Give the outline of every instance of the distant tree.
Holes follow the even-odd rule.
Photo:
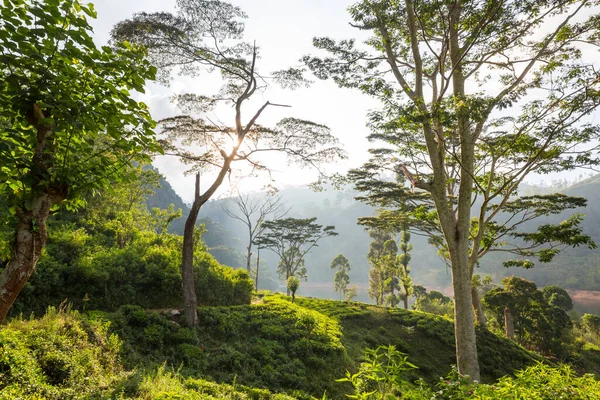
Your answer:
[[[453,315],[453,303],[451,298],[436,290],[432,290],[429,292],[423,287],[419,285],[415,285],[415,293],[418,293],[415,303],[413,305],[413,309],[424,312],[427,312],[438,315]]]
[[[550,305],[559,307],[565,311],[569,311],[573,309],[573,302],[568,292],[564,289],[554,285],[543,287],[542,292],[546,300]]]
[[[386,231],[378,229],[371,229],[368,234],[372,239],[369,246],[367,257],[371,266],[369,273],[369,284],[368,293],[369,297],[375,300],[377,305],[383,305],[385,300],[385,296],[388,290],[390,269],[389,265],[392,260],[392,254],[395,262],[396,250],[394,253],[392,243],[395,243],[391,234]],[[385,246],[388,242],[387,252]]]
[[[161,209],[157,207],[153,207],[151,211],[151,216],[153,221],[154,227],[155,232],[161,236],[168,234],[168,229],[171,223],[178,218],[182,217],[182,210],[180,209],[175,210],[174,204],[170,204],[167,209]]]
[[[193,77],[201,73],[219,72],[224,84],[215,95],[186,93],[175,96],[175,101],[185,114],[160,121],[164,138],[162,142],[167,154],[176,156],[191,167],[188,172],[195,174],[195,188],[192,206],[185,225],[182,258],[182,269],[186,324],[194,327],[197,323],[196,296],[194,290],[193,263],[193,232],[200,208],[212,197],[236,164],[243,163],[254,172],[268,170],[269,153],[284,153],[290,162],[317,168],[321,177],[320,164],[344,158],[344,153],[337,145],[337,140],[326,126],[295,118],[282,119],[273,129],[258,125],[258,119],[267,108],[284,106],[267,101],[244,117],[249,101],[267,88],[267,77],[258,72],[257,62],[259,58],[257,46],[242,41],[246,14],[239,8],[229,3],[218,0],[176,0],[176,12],[137,13],[130,19],[118,23],[112,31],[113,38],[120,40],[124,39],[147,47],[152,61],[158,68],[163,82],[169,82],[172,72]],[[291,69],[270,74],[275,81],[284,87],[295,87],[306,84],[298,70]],[[223,123],[220,118],[209,115],[221,104],[233,105],[232,123]],[[214,171],[216,175],[202,192],[200,187],[201,171]],[[191,116],[201,114],[201,118]]]
[[[586,313],[582,317],[582,325],[586,331],[590,333],[594,337],[597,339],[600,337],[600,316]]]
[[[412,250],[412,246],[409,242],[411,237],[408,230],[404,230],[402,233],[399,249],[401,253],[399,255],[399,265],[401,266],[400,273],[400,285],[404,291],[401,295],[404,304],[404,308],[408,310],[408,298],[413,294],[413,286],[412,279],[410,275],[410,269],[409,265],[411,258],[410,251]]]
[[[425,287],[421,285],[414,284],[413,287],[413,297],[415,297],[415,303],[417,302],[428,293]],[[414,306],[413,304],[413,308],[415,308]]]
[[[353,286],[348,287],[346,291],[345,301],[349,302],[353,300],[357,295],[358,293],[358,289],[356,285],[351,285]]]
[[[494,251],[508,251],[516,257],[508,265],[529,267],[536,257],[541,261],[551,259],[561,246],[592,245],[590,238],[581,234],[580,216],[574,216],[557,225],[541,225],[532,233],[524,223],[541,216],[581,207],[586,200],[560,195],[516,197],[519,186],[530,173],[547,174],[599,165],[597,143],[600,129],[591,119],[600,103],[598,62],[588,52],[600,46],[599,26],[594,1],[576,0],[486,1],[360,0],[349,8],[353,26],[372,35],[363,43],[350,39],[315,38],[313,44],[327,53],[324,57],[305,57],[305,62],[319,78],[332,80],[341,87],[357,89],[381,102],[381,109],[369,113],[370,139],[382,141],[384,146],[372,149],[373,158],[353,176],[359,188],[370,195],[370,202],[378,206],[398,208],[396,213],[405,216],[416,231],[435,234],[450,262],[454,294],[457,364],[459,372],[475,380],[480,380],[475,331],[471,280],[474,268],[481,256]]]
[[[154,124],[145,105],[132,99],[129,90],[143,92],[145,81],[154,79],[155,69],[146,61],[144,50],[133,44],[119,43],[113,48],[97,48],[91,36],[92,29],[87,19],[97,17],[92,5],[73,1],[5,0],[0,6],[0,192],[11,215],[1,222],[11,226],[14,239],[0,276],[0,322],[4,319],[16,298],[34,271],[47,240],[47,221],[49,216],[62,210],[63,205],[70,210],[83,205],[81,195],[106,186],[120,179],[127,179],[126,171],[135,161],[148,162],[148,153],[160,151],[153,134]]]
[[[286,281],[286,284],[288,292],[291,292],[292,299],[292,303],[296,302],[295,301],[295,294],[300,284],[300,279],[296,276],[291,276],[290,275]]]
[[[564,332],[572,327],[570,319],[563,308],[549,304],[543,292],[533,282],[513,276],[502,279],[503,288],[495,288],[486,293],[483,300],[488,309],[493,313],[496,320],[500,326],[504,326],[507,337],[512,337],[514,332],[514,338],[520,344],[545,353],[559,351],[563,345]]]
[[[350,265],[349,260],[342,254],[338,254],[333,260],[331,265],[331,269],[336,270],[334,277],[334,290],[340,294],[340,298],[347,298],[348,287],[350,283],[350,278],[347,271],[350,271]]]
[[[266,221],[263,224],[265,228],[264,232],[255,242],[258,247],[262,249],[269,249],[279,256],[280,260],[278,269],[280,276],[286,281],[291,276],[297,276],[306,278],[306,270],[304,266],[304,256],[317,245],[319,241],[325,237],[332,236],[337,236],[334,226],[324,226],[316,223],[316,217],[303,219],[288,218]]]
[[[231,218],[239,220],[247,227],[248,233],[247,258],[247,263],[246,267],[249,274],[251,274],[251,264],[252,248],[257,237],[261,235],[265,228],[263,223],[267,218],[278,219],[283,218],[289,211],[281,201],[280,197],[252,195],[248,194],[242,195],[239,191],[237,197],[231,199],[237,210],[233,210],[226,205],[222,207],[223,211]],[[256,270],[256,281],[258,281],[258,270]]]

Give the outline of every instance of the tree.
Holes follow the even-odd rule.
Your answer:
[[[6,0],[0,6],[0,163],[0,191],[12,216],[2,221],[11,226],[14,240],[4,268],[0,275],[0,322],[4,318],[21,290],[34,271],[47,239],[47,218],[60,210],[63,205],[70,210],[83,205],[80,195],[109,185],[116,180],[126,178],[126,169],[135,161],[149,161],[147,153],[160,151],[153,134],[154,124],[145,105],[132,99],[128,90],[143,92],[145,80],[154,79],[155,69],[149,65],[141,48],[128,43],[118,43],[113,49],[106,47],[98,49],[90,35],[92,29],[86,19],[97,17],[93,7],[74,0],[46,1]]]
[[[296,302],[295,301],[295,294],[300,284],[300,279],[296,276],[292,275],[291,277],[290,275],[286,281],[286,285],[288,292],[291,292],[292,299],[292,303]]]
[[[513,334],[516,341],[522,345],[530,347],[542,352],[559,351],[563,345],[563,333],[572,327],[570,319],[563,308],[550,304],[543,291],[537,289],[536,283],[514,276],[502,279],[504,288],[493,288],[484,295],[484,303],[493,313],[499,325],[504,326],[507,337],[512,338]]]
[[[304,256],[317,245],[319,241],[325,237],[332,236],[337,236],[334,226],[324,226],[316,223],[316,217],[303,219],[287,218],[264,221],[265,232],[255,241],[259,249],[268,249],[272,251],[280,257],[278,269],[280,276],[287,280],[291,276],[306,277],[306,270],[304,266]]]
[[[573,308],[573,303],[572,299],[566,290],[554,285],[543,287],[542,292],[546,300],[551,306],[555,306],[560,308],[566,311],[571,311]]]
[[[238,192],[238,196],[232,199],[238,211],[234,211],[226,206],[222,206],[223,211],[230,217],[239,220],[247,227],[248,233],[247,258],[247,271],[251,275],[251,264],[252,248],[256,238],[260,236],[265,229],[263,223],[270,216],[274,219],[279,219],[284,217],[289,211],[281,201],[281,197],[274,197],[270,196],[264,197],[249,194],[243,195]],[[256,271],[256,279],[258,282],[258,268]]]
[[[350,269],[350,265],[349,260],[342,254],[338,254],[333,260],[331,264],[331,269],[336,270],[334,277],[334,290],[340,294],[340,298],[346,299],[348,294],[350,279],[348,272]]]
[[[390,243],[395,243],[391,234],[386,231],[378,229],[370,229],[369,234],[372,240],[369,246],[369,251],[367,254],[367,258],[371,264],[371,268],[369,271],[369,283],[368,294],[370,298],[374,299],[377,305],[383,305],[388,288],[389,268],[388,263],[392,257],[386,257],[385,243],[388,243],[388,251],[392,251],[395,259],[397,251],[393,252],[393,247]]]
[[[413,294],[413,288],[412,279],[410,275],[410,271],[409,264],[411,259],[410,252],[413,246],[409,243],[410,239],[410,234],[408,230],[404,230],[402,233],[399,249],[401,253],[399,256],[399,263],[401,267],[400,272],[400,285],[404,291],[401,295],[404,304],[404,308],[408,310],[408,298]]]
[[[477,381],[480,377],[474,325],[471,277],[479,259],[491,251],[508,251],[518,257],[506,265],[530,267],[534,256],[545,262],[559,252],[561,244],[594,246],[579,228],[580,216],[573,216],[560,225],[544,225],[533,231],[520,230],[526,223],[538,217],[585,205],[585,200],[560,195],[516,197],[519,184],[531,173],[551,173],[598,165],[594,142],[600,130],[586,119],[600,104],[597,67],[585,57],[584,48],[600,45],[597,18],[589,9],[596,2],[575,0],[493,1],[362,0],[349,9],[355,27],[373,33],[363,47],[352,40],[314,39],[315,46],[331,54],[324,58],[305,56],[304,61],[320,79],[332,78],[339,86],[357,89],[380,100],[383,108],[370,114],[371,139],[384,141],[385,147],[372,150],[373,160],[352,175],[358,189],[366,191],[372,204],[397,208],[389,216],[410,224],[413,230],[432,235],[431,239],[446,255],[451,266],[455,308],[455,330],[458,371]]]
[[[190,166],[188,173],[195,174],[194,200],[185,224],[182,257],[182,269],[186,324],[194,327],[197,323],[196,296],[193,279],[193,232],[200,208],[211,198],[235,166],[241,162],[252,170],[250,174],[259,171],[268,171],[268,155],[275,152],[285,154],[290,162],[316,168],[322,176],[319,165],[345,157],[335,138],[326,126],[309,121],[293,118],[286,118],[270,129],[258,124],[258,119],[268,107],[288,107],[268,101],[248,114],[249,100],[266,89],[268,78],[260,74],[257,67],[258,47],[242,41],[245,14],[240,8],[219,0],[176,0],[176,12],[139,13],[115,26],[111,35],[117,40],[125,39],[148,47],[150,60],[158,67],[162,81],[168,82],[174,70],[179,74],[194,77],[200,74],[220,73],[223,83],[222,88],[214,95],[187,93],[175,96],[175,103],[187,114],[168,118],[160,122],[166,154],[175,156]],[[290,69],[271,73],[272,78],[282,86],[293,88],[307,83],[302,78],[299,70]],[[219,117],[211,115],[220,104],[232,105],[231,124],[223,123]],[[209,171],[216,173],[204,190],[200,188],[200,173]]]

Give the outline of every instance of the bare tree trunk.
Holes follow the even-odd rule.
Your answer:
[[[510,339],[514,339],[514,329],[512,317],[512,314],[509,308],[505,308],[504,311],[504,321],[505,333],[506,337]]]
[[[405,295],[403,297],[404,307],[407,311],[408,309],[408,295],[406,289],[405,291]]]
[[[471,380],[480,380],[480,373],[477,355],[476,338],[474,326],[474,316],[472,302],[471,278],[467,262],[467,252],[465,247],[464,251],[452,256],[452,281],[454,293],[454,305],[455,335],[457,354],[457,363],[460,373],[469,376]]]
[[[255,282],[255,289],[257,292],[258,288],[259,271],[260,253],[260,248],[258,248],[257,253],[256,271]]]
[[[197,172],[194,201],[191,209],[185,224],[182,253],[182,262],[181,267],[182,281],[182,285],[184,300],[184,317],[186,326],[191,327],[196,326],[198,321],[197,312],[197,299],[195,285],[193,266],[194,244],[194,230],[198,214],[201,206],[201,202],[199,194],[200,188],[200,176]]]
[[[484,327],[485,327],[487,322],[486,319],[481,302],[478,290],[478,288],[474,286],[472,286],[472,294],[473,308],[475,311],[476,322],[480,325]]]
[[[250,276],[251,276],[251,266],[252,246],[251,241],[247,248],[247,271]]]
[[[50,207],[58,200],[47,194],[42,194],[33,200],[32,210],[19,215],[16,227],[13,253],[10,260],[0,275],[0,323],[4,320],[18,295],[34,271],[47,240],[47,228],[46,223],[50,213]]]

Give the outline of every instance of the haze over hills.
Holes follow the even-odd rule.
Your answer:
[[[303,295],[330,298],[338,298],[333,289],[333,272],[329,266],[336,255],[342,253],[349,259],[352,267],[350,274],[352,284],[358,285],[358,300],[369,301],[366,293],[369,266],[366,255],[368,251],[370,239],[366,230],[355,222],[358,218],[375,214],[375,209],[354,199],[357,193],[351,190],[337,191],[331,189],[316,193],[305,187],[292,187],[281,190],[278,194],[290,210],[288,216],[298,218],[316,217],[319,224],[335,226],[339,236],[324,239],[305,257],[308,276],[307,282],[302,282],[299,293]],[[534,269],[526,270],[516,268],[506,269],[501,266],[502,256],[490,256],[483,259],[478,273],[491,274],[497,284],[503,276],[518,275],[531,279],[541,286],[555,284],[569,289],[600,290],[600,255],[598,251],[580,247],[566,250],[552,262],[547,264],[536,263]],[[245,266],[246,227],[241,222],[231,218],[223,211],[224,206],[235,211],[235,204],[228,198],[210,201],[202,207],[198,223],[204,223],[207,230],[203,237],[211,252],[221,263],[235,267]],[[438,255],[435,248],[428,244],[425,237],[413,235],[411,241],[413,245],[411,267],[414,282],[432,289],[445,290],[450,286],[451,280],[450,272]],[[584,230],[600,245],[600,174],[562,189],[564,182],[555,187],[523,186],[521,193],[525,195],[558,191],[569,195],[587,197],[588,208],[573,211],[586,214],[583,224]],[[172,203],[183,210],[183,217],[175,221],[170,228],[173,232],[181,234],[189,209],[164,178],[161,187],[148,200],[149,207],[166,207]],[[270,251],[262,251],[261,256],[261,270],[259,286],[274,290],[283,289],[283,282],[277,278],[276,269],[278,257]],[[536,224],[561,222],[574,212],[570,212],[563,215],[546,217],[535,221]],[[257,192],[255,196],[267,196]]]

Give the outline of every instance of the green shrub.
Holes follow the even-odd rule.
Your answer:
[[[13,320],[0,329],[0,399],[34,398],[59,399],[85,399],[93,397],[107,397],[112,393],[115,387],[128,378],[129,373],[125,372],[119,361],[120,341],[114,336],[107,333],[108,325],[104,322],[86,320],[76,312],[60,313],[51,308],[43,318],[29,321]]]

